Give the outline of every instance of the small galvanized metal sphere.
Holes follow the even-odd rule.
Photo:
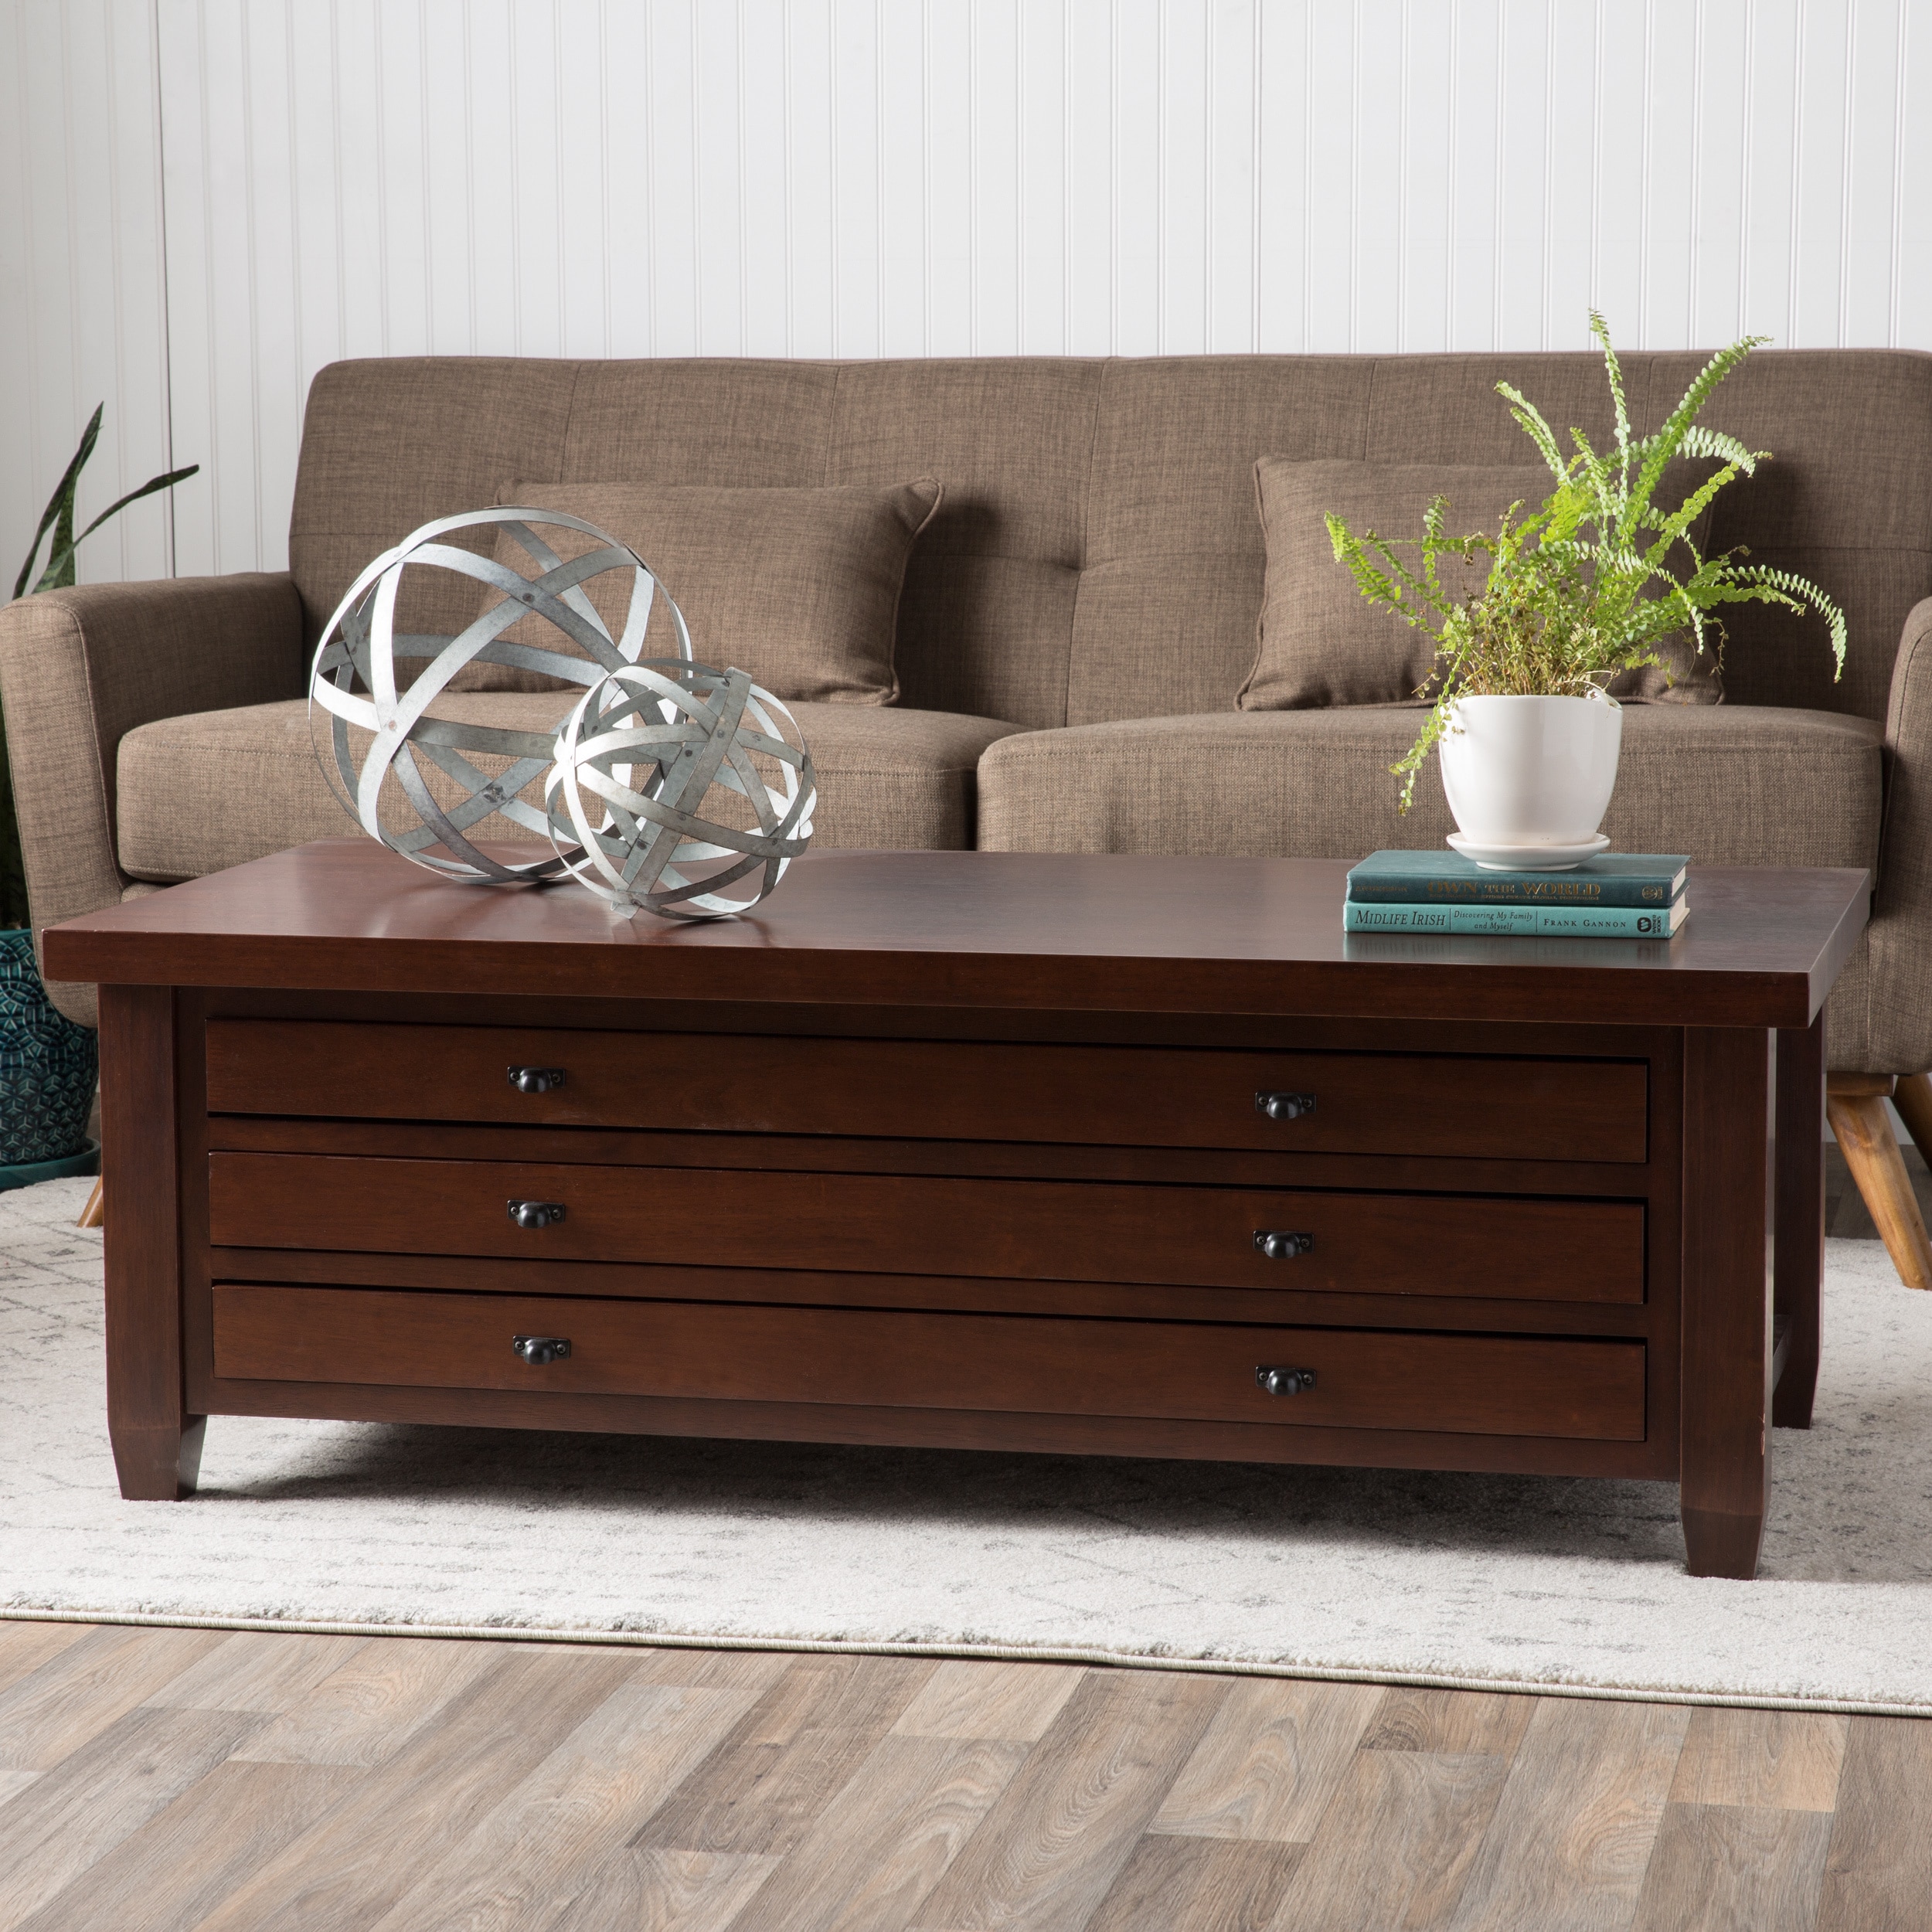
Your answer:
[[[741,671],[665,659],[614,668],[580,699],[556,734],[556,763],[544,786],[553,842],[562,866],[627,918],[640,907],[666,917],[707,919],[745,911],[772,890],[809,842],[817,797],[814,767],[794,719],[784,705]]]
[[[506,505],[430,521],[372,562],[356,579],[324,629],[311,670],[309,714],[318,759],[340,801],[364,830],[406,859],[448,878],[477,882],[527,882],[560,876],[567,862],[560,851],[522,864],[504,863],[471,842],[469,830],[496,812],[531,832],[548,836],[549,820],[518,795],[549,770],[555,750],[551,733],[516,731],[434,716],[430,709],[458,672],[478,662],[510,665],[589,686],[642,658],[655,599],[662,590],[642,559],[594,525],[562,512]],[[456,635],[395,633],[397,600],[406,571],[454,571],[498,594]],[[528,579],[496,559],[440,539],[481,526],[497,526],[532,557],[539,573]],[[583,655],[513,641],[502,634],[530,617],[547,621]],[[585,587],[613,573],[625,597],[621,621],[607,626]],[[537,532],[547,526],[568,529],[595,540],[584,554],[564,561]],[[424,778],[424,761],[446,774],[461,795],[453,807],[437,803]],[[691,657],[689,633],[675,603],[664,592],[679,659]],[[397,658],[427,661],[411,681],[399,684]],[[471,762],[472,753],[508,761],[494,777]],[[359,763],[350,737],[352,726],[372,734]]]

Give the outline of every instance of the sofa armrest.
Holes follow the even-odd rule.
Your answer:
[[[127,883],[116,856],[115,774],[119,743],[129,730],[165,717],[287,699],[301,690],[304,649],[301,603],[289,574],[250,574],[82,587],[37,594],[0,608],[0,714],[4,716],[32,925],[37,935],[46,925],[119,903]],[[55,1003],[71,1018],[94,1023],[93,988],[49,985]]]
[[[1886,729],[1886,803],[1869,944],[1871,974],[1869,1058],[1875,1070],[1903,1074],[1932,1069],[1932,598],[1916,604],[1906,618],[1894,665]]]

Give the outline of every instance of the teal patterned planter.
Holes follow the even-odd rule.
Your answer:
[[[97,1034],[68,1020],[48,1000],[39,974],[29,930],[0,930],[0,1177],[22,1168],[60,1164],[66,1172],[84,1172],[92,1151],[85,1132],[98,1077]],[[0,1178],[0,1187],[24,1184]]]
[[[100,1143],[89,1139],[79,1151],[63,1157],[38,1162],[0,1166],[0,1192],[32,1185],[43,1181],[94,1174],[98,1170],[100,1162]]]

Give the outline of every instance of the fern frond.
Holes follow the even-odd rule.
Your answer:
[[[1563,457],[1553,429],[1539,410],[1511,384],[1499,381],[1495,386],[1509,403],[1512,417],[1531,437],[1559,484],[1567,479],[1569,468],[1568,462]]]
[[[1444,518],[1448,507],[1448,498],[1440,493],[1432,497],[1424,512],[1423,556],[1424,579],[1431,590],[1440,595],[1440,583],[1437,559],[1445,546],[1442,533]]]
[[[1726,463],[1689,495],[1674,513],[1648,522],[1645,527],[1659,532],[1657,540],[1645,553],[1646,561],[1653,569],[1661,565],[1673,545],[1681,539],[1689,543],[1688,533],[1705,509],[1725,485],[1735,479],[1738,472],[1735,464]]]
[[[1616,355],[1604,315],[1593,309],[1590,313],[1590,332],[1604,355],[1607,375],[1614,402],[1617,446],[1627,473],[1630,436],[1630,426],[1620,362]]]
[[[1679,445],[1679,454],[1689,459],[1716,457],[1733,465],[1742,474],[1753,475],[1757,461],[1770,460],[1772,453],[1766,451],[1752,451],[1739,440],[1726,434],[1694,423],[1685,433]]]
[[[1809,606],[1826,620],[1835,659],[1835,679],[1843,673],[1849,634],[1848,626],[1842,609],[1821,590],[1797,574],[1767,566],[1748,565],[1733,567],[1735,577],[1742,583],[1780,593],[1786,602]]]
[[[1756,348],[1770,339],[1763,336],[1745,336],[1713,355],[1692,383],[1658,432],[1646,440],[1648,446],[1634,494],[1646,504],[1665,466],[1678,454],[1685,437],[1714,389]]]
[[[1452,608],[1438,587],[1420,580],[1396,554],[1390,543],[1371,531],[1356,539],[1342,519],[1332,515],[1325,519],[1335,560],[1348,567],[1359,592],[1371,602],[1383,605],[1415,628],[1428,629],[1427,617],[1403,594],[1410,592],[1423,609],[1442,617]]]

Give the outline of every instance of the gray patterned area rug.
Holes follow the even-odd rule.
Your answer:
[[[72,1226],[90,1184],[76,1180],[0,1195],[0,1604],[9,1614],[322,1627],[1022,1655],[1917,1713],[1932,1710],[1932,1297],[1900,1288],[1876,1242],[1830,1243],[1825,1365],[1814,1430],[1777,1433],[1775,1505],[1757,1583],[1687,1578],[1672,1488],[1662,1485],[957,1454],[217,1418],[209,1423],[200,1495],[182,1505],[124,1504],[118,1497],[104,1425],[98,1237]]]

